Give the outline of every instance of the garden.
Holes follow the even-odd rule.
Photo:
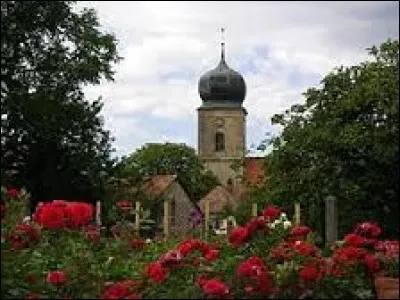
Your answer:
[[[204,228],[205,220],[196,220],[198,227],[189,236],[162,236],[163,232],[153,232],[155,221],[163,212],[161,201],[156,205],[135,188],[155,174],[176,174],[190,201],[197,205],[204,196],[221,183],[212,172],[206,169],[195,149],[185,144],[165,143],[148,143],[126,156],[116,157],[111,131],[106,128],[102,109],[105,101],[85,94],[83,88],[114,80],[120,57],[119,40],[114,33],[104,30],[94,9],[77,10],[76,1],[1,1],[1,72],[2,141],[1,146],[1,298],[8,299],[260,299],[346,299],[399,299],[399,80],[399,40],[391,38],[367,49],[368,59],[349,66],[338,66],[327,73],[317,85],[306,90],[299,102],[271,116],[271,125],[282,130],[278,133],[267,132],[257,150],[272,150],[263,157],[263,179],[258,186],[246,186],[246,201],[242,201],[235,211],[227,210],[222,212],[224,218],[234,216],[238,224],[215,235]],[[324,200],[333,197],[337,206],[337,240],[328,244],[323,235],[329,227],[324,220]],[[142,217],[140,228],[134,226],[136,203],[155,214]],[[301,207],[301,223],[295,218],[294,203]],[[242,169],[245,156],[232,166],[233,171]],[[101,224],[98,220],[98,210],[93,203],[101,203]],[[132,128],[123,126],[133,137],[138,133]]]
[[[119,226],[115,226],[108,232],[94,223],[94,208],[90,203],[59,200],[39,204],[32,216],[27,215],[27,202],[30,196],[28,191],[2,188],[1,213],[2,230],[1,243],[1,297],[5,299],[15,298],[38,299],[46,298],[69,299],[97,298],[104,299],[177,299],[181,298],[204,299],[286,299],[343,298],[372,299],[377,297],[378,281],[386,278],[386,287],[391,278],[397,278],[388,292],[398,296],[399,240],[382,240],[382,227],[374,222],[355,223],[353,229],[340,241],[326,247],[316,247],[313,229],[303,225],[292,225],[284,211],[273,205],[268,205],[260,211],[257,217],[249,218],[245,224],[235,227],[225,236],[211,236],[207,239],[195,237],[187,239],[172,237],[167,240],[145,240],[122,221]],[[117,208],[123,217],[133,208],[125,199]]]

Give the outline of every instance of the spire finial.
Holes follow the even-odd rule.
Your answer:
[[[225,29],[223,28],[221,28],[221,61],[225,61],[225,44],[224,35]]]

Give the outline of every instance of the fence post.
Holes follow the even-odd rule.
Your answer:
[[[294,217],[295,224],[296,226],[300,224],[301,219],[300,218],[300,204],[301,203],[297,202],[295,204],[295,219]]]
[[[204,233],[205,231],[205,235],[204,237],[206,241],[208,237],[209,223],[209,212],[210,214],[209,205],[209,200],[210,199],[206,198],[205,203],[205,228]]]
[[[337,239],[338,229],[338,211],[336,197],[329,195],[325,200],[325,238],[326,244],[330,244],[334,243]]]
[[[166,201],[164,201],[164,237],[166,240],[169,236],[169,203],[166,199]]]
[[[101,226],[101,203],[100,201],[96,201],[96,224],[97,226]]]
[[[258,213],[257,212],[257,203],[252,203],[252,217],[257,217]]]
[[[138,201],[136,201],[135,214],[135,227],[137,231],[138,235],[140,232],[140,202]]]

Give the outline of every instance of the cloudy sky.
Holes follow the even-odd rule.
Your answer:
[[[263,140],[267,132],[276,133],[278,129],[271,126],[270,119],[273,114],[282,112],[291,105],[304,101],[301,94],[309,87],[317,86],[324,75],[336,66],[355,64],[367,58],[365,48],[379,44],[390,37],[399,39],[399,1],[315,2],[251,2],[247,1],[221,2],[167,2],[136,1],[128,2],[79,1],[79,7],[95,7],[104,30],[115,34],[118,40],[119,54],[125,58],[116,67],[115,82],[105,82],[95,87],[88,87],[85,91],[88,97],[95,98],[102,96],[104,103],[103,114],[106,126],[116,139],[114,143],[117,156],[126,155],[148,142],[183,142],[197,149],[197,109],[202,103],[197,91],[198,81],[201,75],[217,65],[220,55],[220,28],[225,27],[226,54],[228,65],[243,75],[247,85],[247,95],[243,105],[248,110],[247,123],[247,143],[249,149]]]

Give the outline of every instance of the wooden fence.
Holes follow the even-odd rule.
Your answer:
[[[338,212],[336,198],[332,196],[328,196],[325,200],[325,239],[327,244],[330,244],[337,240],[338,234],[337,225],[338,227]],[[169,238],[171,232],[170,227],[170,214],[168,201],[164,201],[163,234],[165,239]],[[204,217],[204,224],[202,237],[207,240],[208,239],[210,220],[210,204],[208,198],[205,202]],[[294,203],[294,212],[293,223],[295,226],[301,224],[301,208],[300,203]],[[139,233],[140,227],[140,210],[141,206],[140,202],[135,202],[135,228]],[[96,211],[95,216],[97,225],[101,227],[101,205],[99,201],[96,204]],[[251,210],[251,217],[257,217],[258,213],[257,203],[252,203]]]

